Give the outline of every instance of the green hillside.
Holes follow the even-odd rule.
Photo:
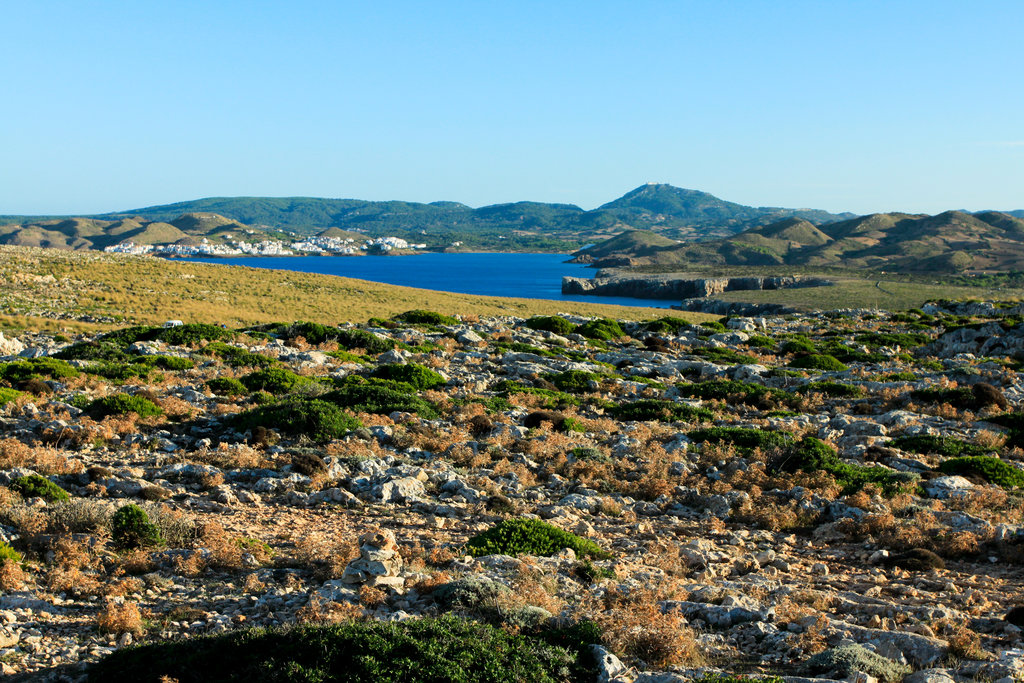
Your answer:
[[[921,272],[999,271],[1024,270],[1024,220],[1001,212],[966,213],[959,211],[949,211],[937,215],[877,214],[816,226],[805,220],[790,218],[726,238],[651,250],[641,246],[609,240],[580,253],[601,254],[606,263],[598,258],[597,265],[620,265],[627,259],[632,266],[669,265],[684,267],[698,265],[755,266],[781,265]]]

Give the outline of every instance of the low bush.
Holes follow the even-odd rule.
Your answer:
[[[721,333],[726,331],[727,329],[723,323],[719,321],[705,321],[698,324],[702,327],[715,333]]]
[[[928,571],[932,569],[945,569],[946,565],[944,560],[934,552],[923,548],[912,548],[912,549],[886,557],[880,562],[886,566],[891,566],[910,571]]]
[[[895,683],[911,672],[911,668],[876,653],[858,644],[848,644],[826,650],[815,655],[805,662],[803,668],[806,673],[813,675],[832,673],[844,678],[861,672],[887,683]]]
[[[811,382],[796,389],[796,393],[805,394],[817,393],[828,397],[839,398],[859,398],[865,396],[866,390],[862,387],[838,382],[826,381],[820,382]]]
[[[543,407],[550,409],[579,404],[579,399],[567,393],[553,390],[534,387],[528,387],[515,380],[503,380],[494,386],[494,390],[503,394],[505,398],[518,394],[525,394],[539,396],[545,399]]]
[[[228,365],[232,367],[265,367],[275,364],[277,360],[262,354],[251,352],[245,349],[222,342],[213,342],[203,347],[202,353],[206,355],[212,355],[220,358]]]
[[[474,575],[469,575],[437,587],[432,593],[434,599],[443,609],[458,609],[471,611],[487,604],[492,604],[502,597],[511,595],[511,589],[504,584],[494,580]]]
[[[974,395],[970,387],[946,388],[931,388],[915,389],[909,393],[912,400],[923,403],[949,404],[960,409],[973,409],[975,405]]]
[[[163,414],[163,410],[148,398],[138,395],[117,394],[100,398],[90,402],[88,411],[100,417],[110,415],[120,415],[135,413],[144,418]]]
[[[716,399],[745,404],[757,405],[769,399],[785,402],[792,398],[786,392],[757,384],[734,380],[710,380],[688,384],[682,383],[675,385],[679,396],[696,398],[704,400]]]
[[[957,457],[942,462],[939,468],[945,474],[968,476],[972,475],[980,477],[991,483],[1008,489],[1024,487],[1024,471],[993,456],[980,455]]]
[[[10,388],[0,387],[0,406],[4,406],[13,401],[17,398],[22,395],[23,392]]]
[[[14,384],[36,378],[45,377],[55,379],[66,379],[75,377],[80,374],[78,370],[65,361],[50,357],[42,357],[24,360],[18,360],[0,365],[0,379]]]
[[[65,490],[45,477],[36,474],[32,474],[16,478],[8,484],[8,488],[26,498],[41,498],[49,502],[69,501],[70,495]]]
[[[775,340],[770,337],[763,335],[751,335],[744,344],[747,346],[757,348],[770,349],[774,349],[776,345]]]
[[[124,346],[108,341],[97,340],[78,342],[65,348],[53,355],[54,358],[65,360],[82,360],[91,361],[124,362],[131,359]]]
[[[162,329],[157,338],[166,343],[177,346],[186,346],[195,345],[205,341],[216,341],[232,337],[233,331],[214,325],[202,323],[190,323],[179,326]]]
[[[467,553],[475,557],[497,554],[512,555],[526,554],[542,556],[550,556],[565,548],[570,548],[579,556],[606,558],[611,556],[593,542],[561,529],[549,523],[535,519],[516,518],[503,521],[496,526],[472,537],[466,544]]]
[[[689,354],[719,365],[724,364],[754,364],[758,363],[759,359],[753,356],[747,354],[743,354],[729,348],[694,348],[689,351]]]
[[[216,395],[225,396],[231,396],[244,395],[249,393],[247,387],[238,379],[226,377],[219,377],[206,381],[207,388]]]
[[[915,435],[898,437],[888,442],[893,446],[905,451],[924,454],[936,454],[948,457],[984,455],[992,450],[948,436]]]
[[[375,355],[386,352],[394,348],[394,342],[363,330],[353,329],[338,330],[337,339],[338,344],[346,349],[354,349],[359,348],[364,349],[367,353]]]
[[[392,320],[406,324],[423,325],[452,326],[461,324],[456,318],[432,311],[420,309],[415,309],[393,316]]]
[[[789,471],[801,471],[812,473],[823,471],[833,476],[845,494],[856,492],[869,483],[879,485],[887,494],[893,494],[916,481],[917,475],[897,472],[878,466],[865,466],[847,463],[840,459],[836,450],[815,437],[806,437],[789,449],[786,454],[778,461],[777,468]]]
[[[114,542],[117,546],[126,549],[161,545],[163,540],[159,530],[150,520],[145,510],[134,504],[129,504],[121,507],[115,512],[111,521],[111,535]]]
[[[142,683],[175,680],[181,683],[246,683],[259,680],[274,683],[308,683],[312,681],[346,681],[352,683],[562,683],[593,681],[597,671],[583,645],[569,649],[549,644],[542,636],[516,634],[491,626],[447,615],[441,617],[392,622],[376,621],[239,630],[228,633],[119,649],[89,667],[89,681],[135,681]]]
[[[263,391],[276,395],[280,395],[290,393],[300,386],[311,384],[312,380],[307,377],[301,376],[285,368],[275,367],[268,367],[243,376],[240,381],[250,392]]]
[[[682,330],[692,327],[692,324],[684,319],[666,316],[655,320],[645,322],[641,324],[641,329],[647,332],[655,334],[672,334],[677,335]]]
[[[913,348],[927,343],[931,340],[927,334],[870,332],[859,334],[855,337],[855,341],[865,345],[874,346]]]
[[[0,565],[9,560],[15,562],[22,562],[22,555],[12,548],[7,542],[0,540]]]
[[[794,368],[806,369],[824,371],[843,371],[848,370],[847,366],[832,356],[827,354],[813,354],[795,358],[789,365]]]
[[[236,427],[242,430],[253,430],[259,427],[274,429],[282,433],[297,436],[305,436],[313,441],[321,443],[340,438],[349,432],[362,426],[359,420],[347,414],[336,404],[327,400],[303,398],[293,398],[282,402],[260,406],[239,414],[234,418]]]
[[[616,320],[607,318],[601,318],[586,322],[576,328],[575,332],[589,339],[595,339],[603,341],[608,341],[625,336],[625,333],[620,325]]]
[[[338,389],[321,396],[321,399],[353,411],[386,415],[396,411],[414,413],[424,418],[431,419],[438,417],[438,412],[433,404],[411,393],[402,391],[385,385],[366,382],[362,383],[351,382],[343,385]]]
[[[781,352],[787,354],[813,354],[817,352],[817,348],[814,342],[805,336],[801,335],[795,335],[782,342],[780,349]]]
[[[175,356],[156,355],[154,356],[146,356],[142,359],[145,364],[152,365],[164,370],[173,371],[180,371],[190,369],[195,367],[195,363],[189,359]]]
[[[597,373],[579,370],[568,370],[563,372],[546,375],[545,378],[553,383],[559,390],[571,393],[582,393],[590,390],[589,386],[592,381],[600,381],[601,377]]]
[[[558,316],[535,316],[525,321],[525,326],[531,329],[551,332],[560,335],[565,335],[571,333],[576,329],[576,325],[562,317]]]
[[[674,421],[697,422],[707,421],[713,419],[714,413],[708,409],[695,407],[669,400],[667,399],[641,399],[628,403],[622,403],[609,408],[609,412],[615,417],[622,420],[676,422]]]
[[[372,372],[371,376],[392,381],[403,382],[418,390],[424,390],[436,388],[444,385],[448,382],[442,375],[422,365],[414,363],[406,363],[404,364],[387,364],[379,366]]]
[[[687,435],[692,441],[715,444],[722,443],[732,444],[740,449],[749,451],[757,448],[764,450],[783,448],[792,444],[792,437],[787,433],[737,427],[712,427],[690,431]]]

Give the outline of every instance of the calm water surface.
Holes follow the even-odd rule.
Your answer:
[[[343,276],[390,284],[459,293],[508,297],[516,297],[665,308],[675,301],[591,296],[563,295],[561,291],[562,276],[590,278],[596,271],[583,265],[566,263],[569,256],[565,254],[500,253],[465,253],[455,254],[427,253],[407,256],[375,256],[343,257],[321,256],[275,257],[190,258],[182,260]]]

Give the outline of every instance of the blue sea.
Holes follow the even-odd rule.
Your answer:
[[[596,271],[583,265],[567,263],[568,254],[509,253],[426,253],[417,255],[340,257],[334,256],[193,258],[181,259],[194,262],[212,263],[335,275],[397,285],[468,294],[667,308],[675,301],[595,296],[565,295],[561,293],[562,276],[590,278]]]

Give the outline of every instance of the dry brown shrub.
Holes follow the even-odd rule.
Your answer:
[[[444,571],[429,574],[425,577],[418,580],[412,585],[412,589],[421,595],[426,595],[431,593],[437,588],[451,581],[451,577],[449,573]]]
[[[200,552],[190,552],[174,557],[174,566],[176,575],[192,578],[200,576],[206,568],[207,564]]]
[[[207,521],[199,528],[198,539],[198,544],[210,551],[210,555],[207,559],[207,564],[218,569],[233,571],[239,570],[242,566],[242,560],[243,550],[236,538],[230,535],[218,521]]]
[[[20,495],[4,486],[0,486],[0,511],[2,511],[17,505],[21,503],[23,499]]]
[[[17,561],[9,559],[0,560],[0,590],[7,591],[16,591],[22,588],[27,578],[26,574]]]
[[[299,609],[296,613],[296,622],[300,624],[328,624],[366,620],[369,616],[366,609],[360,605],[346,602],[326,602],[315,593],[306,605]]]
[[[143,625],[142,616],[137,605],[132,602],[125,602],[109,601],[100,611],[97,616],[97,626],[102,633],[114,633],[118,634],[128,632],[135,634],[141,633]]]
[[[250,594],[263,592],[266,586],[259,578],[256,572],[253,572],[246,575],[242,585],[242,591]]]
[[[359,601],[361,605],[371,609],[375,609],[385,604],[387,599],[387,591],[379,587],[375,587],[365,584],[360,587],[359,594]]]
[[[432,566],[437,567],[447,566],[449,564],[459,556],[456,551],[449,547],[435,547],[428,552],[426,559],[427,563]]]
[[[24,505],[16,505],[9,508],[4,511],[4,516],[8,524],[15,527],[20,534],[31,537],[44,532],[46,530],[48,521],[45,512],[37,508]]]
[[[794,647],[801,650],[806,654],[816,654],[826,649],[828,644],[826,634],[829,623],[828,619],[824,616],[819,616],[813,623],[805,628],[796,638],[794,642]]]
[[[84,569],[94,567],[98,561],[97,548],[87,543],[74,540],[70,535],[62,535],[55,540],[52,546],[55,565],[67,569]]]
[[[949,651],[951,655],[965,659],[976,660],[983,660],[992,659],[991,655],[982,649],[980,635],[963,623],[947,619],[943,619],[933,622],[932,626],[949,644]]]
[[[46,583],[48,590],[58,593],[70,594],[78,597],[98,595],[102,593],[104,587],[94,574],[83,571],[76,567],[67,568],[61,567],[54,567],[48,572]]]
[[[224,484],[225,479],[224,475],[220,472],[212,473],[204,472],[199,477],[197,481],[198,485],[204,490],[208,490]]]
[[[183,418],[192,418],[198,411],[197,407],[184,400],[174,396],[168,396],[159,401],[159,405],[164,411],[167,416],[178,419]]]
[[[226,443],[220,443],[216,449],[203,448],[188,454],[187,458],[183,458],[180,462],[187,462],[192,461],[212,465],[222,470],[245,469],[268,467],[273,466],[273,460],[262,450],[253,448],[247,444],[230,445]]]
[[[999,450],[1003,448],[1008,438],[1007,434],[995,432],[990,430],[981,430],[975,436],[973,440],[975,444],[984,448],[994,450]]]
[[[296,541],[296,559],[301,563],[309,567],[313,568],[315,577],[320,580],[341,578],[346,565],[360,553],[355,541],[359,534],[349,534],[339,529],[337,534],[328,537],[318,533],[306,534]]]
[[[628,596],[611,591],[605,597],[607,609],[590,616],[602,630],[606,642],[612,650],[624,656],[641,660],[649,666],[659,668],[675,665],[700,665],[703,661],[694,633],[680,613],[672,611],[663,612],[658,603],[659,597],[652,591],[632,591]]]
[[[40,445],[30,446],[14,438],[0,439],[0,469],[12,469],[18,467],[27,467],[45,476],[59,474],[79,473],[84,470],[81,462],[70,460],[59,454],[56,449]]]
[[[136,575],[148,573],[156,569],[157,563],[153,557],[153,553],[144,549],[135,549],[120,556],[119,561],[113,572],[116,575],[125,574]]]
[[[110,581],[103,589],[103,594],[109,597],[125,596],[134,593],[139,593],[144,589],[145,585],[141,579],[134,577],[129,577],[118,580]]]

